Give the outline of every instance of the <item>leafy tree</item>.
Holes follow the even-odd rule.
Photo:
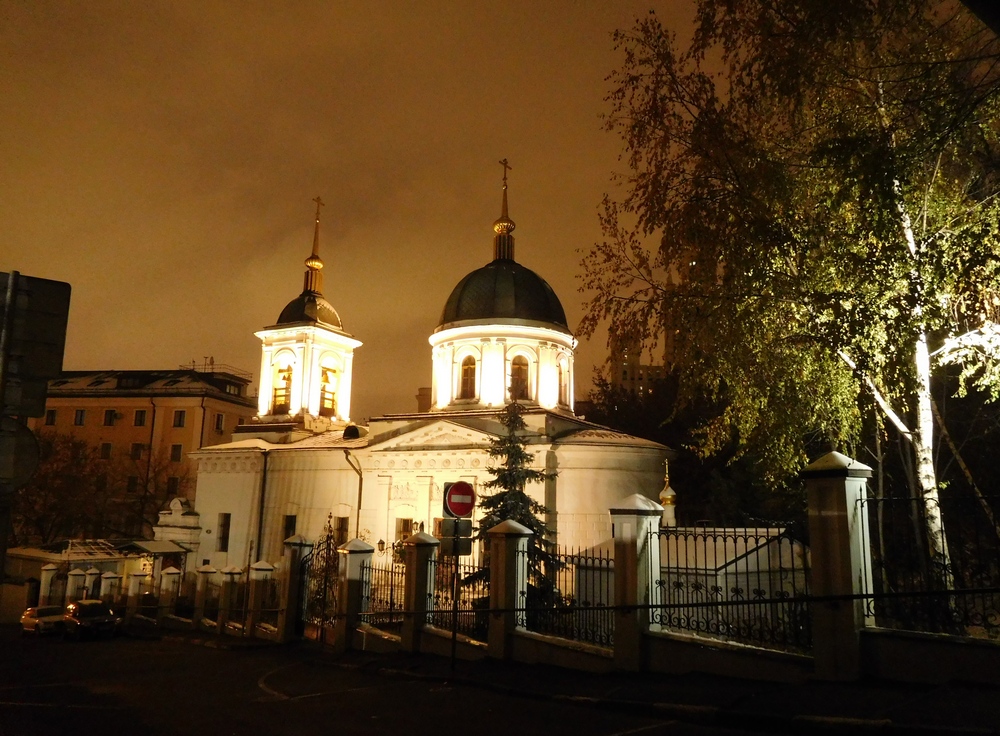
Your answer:
[[[932,352],[986,327],[1000,304],[1000,145],[1000,41],[959,5],[929,0],[699,0],[694,38],[684,52],[653,13],[616,38],[625,60],[612,79],[610,128],[621,133],[630,170],[621,202],[606,197],[603,220],[606,239],[585,257],[583,287],[592,293],[582,331],[589,333],[607,319],[613,339],[650,339],[668,330],[676,332],[675,365],[680,405],[705,397],[725,408],[696,428],[695,445],[708,456],[735,444],[744,451],[753,447],[766,474],[779,481],[802,467],[807,442],[824,440],[850,449],[861,427],[858,395],[868,391],[884,417],[907,441],[909,486],[926,499],[927,544],[932,557],[948,559],[937,501],[931,385]],[[988,366],[984,351],[966,350],[960,358]]]
[[[523,525],[534,533],[528,542],[528,572],[529,594],[547,591],[552,587],[545,573],[553,570],[557,563],[554,553],[554,545],[548,536],[552,533],[540,517],[547,513],[547,509],[528,495],[525,490],[528,483],[541,483],[556,476],[554,472],[537,470],[530,467],[534,456],[526,448],[526,425],[523,418],[524,408],[516,402],[509,403],[496,416],[507,432],[491,440],[488,453],[496,462],[487,466],[487,471],[494,477],[483,485],[491,492],[483,495],[479,503],[483,512],[477,532],[477,538],[485,539],[489,529],[506,520],[513,520]]]

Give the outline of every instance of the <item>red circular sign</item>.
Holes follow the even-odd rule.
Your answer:
[[[458,518],[465,518],[470,517],[475,505],[475,492],[472,486],[468,483],[464,481],[459,481],[450,485],[445,492],[444,501],[446,511],[452,516]]]

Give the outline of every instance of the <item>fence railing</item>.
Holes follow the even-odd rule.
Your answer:
[[[1000,639],[1000,525],[1000,498],[942,493],[938,499],[882,497],[861,499],[861,520],[866,526],[872,548],[863,577],[870,597],[865,598],[866,612],[872,623],[879,627],[923,632],[956,634],[981,638]],[[945,549],[936,553],[930,541],[933,527],[944,528]]]
[[[780,650],[804,651],[811,648],[812,638],[809,607],[809,550],[789,528],[737,528],[669,527],[651,534],[650,543],[660,545],[660,571],[651,571],[650,585],[660,588],[662,606],[651,610],[651,622],[666,629]]]
[[[405,566],[391,561],[383,565],[375,563],[363,563],[361,571],[361,584],[362,596],[360,616],[363,621],[377,627],[392,629],[402,625],[405,590]]]
[[[614,562],[610,551],[557,550],[534,576],[529,574],[529,581],[534,577],[534,582],[521,595],[525,612],[523,623],[528,630],[572,640],[607,646],[613,645],[614,629]],[[527,567],[528,550],[518,552]]]
[[[451,630],[454,622],[457,632],[477,641],[486,641],[488,637],[490,596],[488,569],[472,563],[457,562],[457,558],[448,556],[428,561],[428,574],[433,583],[433,596],[428,602],[428,622],[439,628]],[[455,574],[458,578],[457,613],[455,605]]]

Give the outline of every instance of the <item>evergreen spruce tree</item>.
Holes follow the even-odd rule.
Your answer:
[[[483,513],[477,532],[477,538],[484,539],[491,528],[506,520],[516,521],[532,531],[533,535],[528,542],[528,600],[543,601],[551,598],[554,585],[546,573],[551,575],[558,563],[554,553],[555,545],[547,537],[551,532],[540,517],[548,512],[546,507],[531,498],[524,489],[528,483],[539,482],[555,477],[555,472],[537,470],[530,467],[533,456],[527,449],[526,426],[523,416],[524,408],[516,402],[511,402],[496,416],[507,432],[490,441],[489,455],[494,461],[486,469],[494,478],[483,485],[489,492],[482,497],[479,506]]]

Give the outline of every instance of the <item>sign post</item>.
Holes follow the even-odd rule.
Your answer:
[[[445,518],[442,521],[442,553],[451,555],[453,562],[453,602],[451,664],[452,672],[455,668],[457,643],[457,620],[459,604],[459,556],[471,554],[471,535],[472,529],[471,518],[476,502],[475,490],[467,481],[444,483],[443,508]]]

